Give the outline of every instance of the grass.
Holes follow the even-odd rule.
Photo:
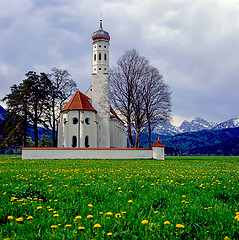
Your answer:
[[[15,156],[0,156],[0,177],[1,181],[0,190],[0,239],[152,239],[239,239],[239,210],[239,157],[167,157],[165,161],[147,160],[23,160]]]

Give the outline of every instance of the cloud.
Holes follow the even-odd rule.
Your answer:
[[[91,34],[98,28],[100,13],[103,13],[103,27],[111,35],[110,58],[111,65],[115,65],[117,60],[128,49],[135,48],[143,55],[150,59],[151,63],[160,70],[164,77],[165,82],[169,85],[172,91],[173,109],[173,116],[178,119],[189,119],[199,116],[211,121],[223,121],[236,116],[238,97],[237,89],[239,88],[238,73],[239,56],[237,53],[239,45],[239,2],[235,0],[224,1],[220,0],[170,0],[166,1],[160,0],[93,0],[89,1],[81,0],[2,0],[0,4],[0,8],[5,10],[0,12],[0,34],[1,38],[0,45],[0,82],[2,86],[0,93],[0,99],[9,92],[11,84],[20,82],[29,70],[49,72],[52,67],[67,69],[78,84],[81,91],[85,92],[91,83],[92,53]]]

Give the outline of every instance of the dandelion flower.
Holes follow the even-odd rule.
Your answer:
[[[112,232],[110,232],[106,234],[109,236],[112,236]]]
[[[86,228],[82,226],[80,226],[79,225],[78,230],[84,230]]]
[[[100,215],[104,214],[102,213],[104,212],[99,212]]]
[[[128,200],[128,203],[133,203],[133,201],[132,200]]]
[[[169,221],[165,221],[164,224],[165,225],[169,225],[171,223]]]
[[[229,240],[230,239],[227,235],[224,239],[225,240]]]
[[[27,220],[32,220],[33,218],[33,216],[29,216],[28,215]]]
[[[239,215],[237,215],[233,218],[236,220],[238,220],[239,219]]]
[[[126,211],[123,211],[120,213],[125,214],[126,214]]]
[[[176,227],[179,228],[184,229],[186,227],[184,225],[180,224],[176,224]]]
[[[42,206],[38,206],[37,208],[38,210],[42,209]]]
[[[83,218],[80,216],[76,216],[75,219],[78,219],[76,220],[81,219]]]
[[[22,219],[24,218],[20,217],[15,220],[18,222],[22,222],[24,220]]]
[[[88,207],[92,208],[94,206],[92,204],[88,204]]]
[[[155,214],[159,212],[158,211],[154,211]]]
[[[153,223],[150,223],[150,227],[152,228],[153,227]]]
[[[112,212],[108,212],[107,211],[106,215],[110,216],[114,214]]]
[[[140,223],[145,224],[149,223],[148,222],[148,220],[144,220]]]
[[[97,224],[94,225],[95,228],[101,228],[101,225],[97,223]]]
[[[69,228],[69,227],[73,226],[70,224],[66,224],[65,227]]]
[[[56,225],[53,225],[49,226],[53,229],[55,229],[59,227]]]
[[[58,214],[53,214],[53,217],[58,217],[60,215]]]
[[[86,219],[87,218],[93,218],[93,215],[87,215]]]
[[[117,218],[121,218],[121,214],[120,213],[116,213],[118,214],[115,214],[116,219]]]

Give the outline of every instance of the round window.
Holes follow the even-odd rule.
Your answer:
[[[73,121],[72,119],[73,124],[77,124],[78,122],[78,118],[73,118]]]
[[[85,122],[88,126],[90,124],[90,120],[91,119],[87,118],[86,117]]]

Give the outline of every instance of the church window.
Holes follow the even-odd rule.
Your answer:
[[[98,69],[101,70],[101,68]]]
[[[89,136],[86,136],[85,139],[85,146],[87,149],[90,145],[89,144]]]
[[[94,54],[94,61],[96,61],[96,54]]]
[[[90,123],[90,118],[86,118],[85,121],[85,122],[88,126]]]
[[[106,46],[103,47],[106,48]]]
[[[104,68],[105,71],[108,69]]]
[[[101,53],[99,53],[99,59],[101,62]]]
[[[74,136],[72,138],[72,147],[74,147],[74,149],[77,145],[77,138],[78,137]]]
[[[73,124],[77,124],[78,122],[78,118],[73,118],[72,122]]]
[[[99,48],[101,48],[101,45],[99,45]]]
[[[107,55],[105,53],[104,55],[104,59],[106,62],[107,58]]]

